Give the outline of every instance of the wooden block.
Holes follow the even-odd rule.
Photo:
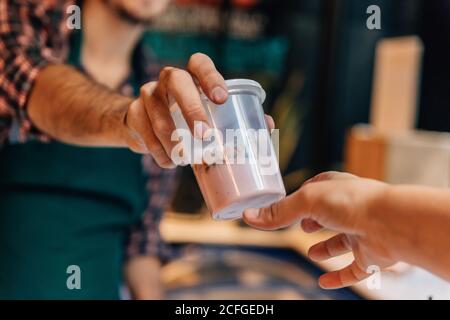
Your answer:
[[[351,129],[347,137],[347,142],[345,154],[345,170],[356,175],[363,177],[380,180],[385,180],[385,155],[386,145],[385,140],[382,136],[375,134],[370,126],[362,125],[358,125]]]
[[[345,170],[358,176],[380,180],[395,184],[413,184],[446,188],[450,187],[450,133],[445,133],[422,131],[411,131],[407,133],[387,136],[380,134],[367,125],[359,125],[352,128],[348,135],[345,156]]]
[[[388,139],[386,150],[385,169],[386,167],[386,182],[397,184],[413,184],[446,188],[450,187],[450,134],[444,133],[421,131],[412,131],[409,135],[394,136]]]
[[[403,133],[415,128],[418,91],[418,87],[423,49],[422,41],[417,37],[411,36],[407,37],[394,38],[381,40],[377,46],[376,52],[370,121],[376,131],[385,134]]]

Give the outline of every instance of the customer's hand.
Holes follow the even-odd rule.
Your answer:
[[[319,175],[306,182],[300,189],[291,195],[267,208],[256,210],[249,210],[245,212],[244,219],[250,226],[265,230],[273,230],[289,226],[295,222],[300,221],[304,232],[315,232],[325,228],[339,232],[339,234],[325,241],[316,244],[310,248],[308,255],[312,260],[321,261],[353,251],[355,260],[352,264],[340,270],[327,273],[320,278],[319,283],[321,287],[332,289],[351,285],[370,276],[366,271],[369,266],[376,265],[382,269],[395,263],[390,252],[389,243],[384,242],[383,235],[377,232],[372,214],[379,200],[383,198],[388,185],[377,181],[359,178],[350,174],[335,172],[327,172]]]

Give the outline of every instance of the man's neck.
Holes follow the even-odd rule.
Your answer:
[[[132,53],[143,32],[143,27],[138,25],[132,25],[123,20],[112,10],[100,0],[84,1],[83,12],[83,41],[81,55],[81,59],[84,67],[91,76],[97,81],[106,85],[111,88],[116,87],[129,73]]]

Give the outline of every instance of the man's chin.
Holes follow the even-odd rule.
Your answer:
[[[150,25],[153,21],[153,17],[140,17],[121,6],[115,4],[111,1],[107,0],[104,0],[104,3],[120,17],[120,19],[128,23],[135,25],[142,25],[146,26]]]

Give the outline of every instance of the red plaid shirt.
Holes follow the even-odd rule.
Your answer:
[[[75,1],[59,0],[0,0],[0,146],[8,141],[25,141],[31,138],[47,139],[48,138],[33,127],[27,115],[26,104],[34,82],[41,69],[48,64],[67,62],[71,30],[66,26],[67,10],[68,6],[75,4]],[[159,168],[149,156],[143,156],[142,166],[149,176],[147,187],[149,194],[149,200],[148,207],[140,223],[131,227],[129,240],[127,246],[127,252],[129,257],[137,255],[154,255],[164,258],[168,255],[168,249],[161,240],[159,230],[159,221],[170,196],[173,177],[173,170],[164,170]],[[143,82],[151,80],[157,71],[155,61],[147,51],[142,48],[138,63],[143,66],[144,76]],[[130,94],[130,84],[124,84],[120,91],[125,94]]]

